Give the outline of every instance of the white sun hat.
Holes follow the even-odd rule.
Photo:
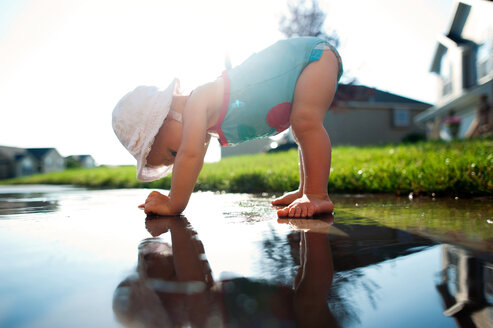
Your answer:
[[[118,103],[114,109],[112,115],[112,125],[115,133],[122,144],[137,160],[137,179],[143,182],[150,182],[161,178],[169,174],[172,169],[172,165],[151,166],[147,164],[146,160],[156,136],[170,110],[173,95],[178,93],[179,85],[179,80],[175,78],[166,89],[161,91],[157,88],[153,86],[139,86],[134,90],[126,94]]]

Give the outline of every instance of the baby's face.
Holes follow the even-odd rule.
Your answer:
[[[174,120],[166,118],[155,139],[150,152],[147,158],[147,164],[152,166],[169,165],[173,164],[175,160],[181,140],[182,124]]]

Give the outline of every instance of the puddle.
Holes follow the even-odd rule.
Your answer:
[[[0,187],[0,323],[0,327],[151,327],[192,326],[215,327],[447,327],[468,326],[489,327],[493,325],[493,234],[493,199],[411,199],[388,196],[333,196],[337,211],[334,215],[307,220],[279,219],[269,204],[269,196],[234,194],[195,193],[182,218],[148,218],[136,207],[150,191],[139,189],[115,190],[90,190],[68,187],[46,186]]]

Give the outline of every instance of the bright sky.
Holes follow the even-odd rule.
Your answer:
[[[134,160],[118,141],[111,127],[111,112],[120,98],[138,85],[154,85],[165,88],[175,76],[181,79],[182,88],[186,93],[202,83],[215,79],[223,70],[225,54],[230,55],[233,66],[240,63],[252,53],[262,49],[284,37],[278,30],[279,19],[287,10],[287,0],[83,0],[1,0],[0,6],[0,145],[23,147],[56,147],[63,157],[74,154],[91,154],[99,164],[134,164]],[[362,84],[431,103],[435,101],[435,78],[428,72],[438,35],[446,30],[451,18],[454,0],[320,0],[321,7],[327,12],[326,30],[335,29],[341,40],[340,51],[346,70]]]

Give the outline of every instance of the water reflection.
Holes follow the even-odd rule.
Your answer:
[[[393,314],[397,303],[405,307],[413,306],[416,313],[422,313],[432,308],[435,314],[424,316],[423,323],[435,323],[439,326],[454,326],[453,321],[459,327],[488,327],[492,325],[493,267],[490,254],[472,254],[457,246],[445,245],[438,248],[435,242],[421,236],[380,225],[357,224],[356,218],[351,218],[351,224],[334,223],[332,217],[317,220],[279,219],[278,224],[291,227],[288,232],[272,226],[264,231],[260,245],[262,257],[257,261],[263,270],[260,277],[221,277],[215,279],[207,259],[205,249],[197,233],[185,217],[161,218],[146,218],[146,228],[152,237],[142,240],[138,248],[137,270],[116,287],[113,299],[113,310],[120,323],[126,326],[165,327],[172,326],[217,327],[323,327],[370,326]],[[428,261],[437,259],[426,254],[440,254],[434,251],[440,249],[443,269],[440,281],[435,284],[443,302],[443,313],[439,313],[440,303],[424,301],[437,293],[422,283],[437,277],[438,270]],[[416,316],[406,320],[404,312],[398,311],[403,318],[394,322],[402,327],[416,326]],[[412,299],[420,299],[423,304],[416,304]],[[373,318],[373,314],[378,314],[380,320]],[[336,222],[345,222],[340,216]],[[408,256],[420,254],[414,258]]]
[[[6,216],[21,214],[31,214],[56,212],[59,208],[59,194],[74,189],[70,187],[54,186],[0,186],[0,219],[13,218]]]
[[[186,218],[147,218],[146,227],[153,237],[144,239],[139,246],[137,270],[118,286],[114,294],[113,309],[119,321],[126,326],[143,325],[147,327],[179,326],[210,327],[337,327],[337,323],[328,306],[327,299],[333,279],[333,268],[331,248],[327,235],[315,232],[305,231],[299,233],[299,267],[292,286],[277,284],[267,280],[238,277],[213,281],[210,267],[205,256],[204,246]],[[171,234],[171,245],[158,236],[168,232]]]
[[[342,215],[348,223],[354,218],[363,223],[363,218],[367,218],[365,224],[375,224],[375,222],[397,229],[411,232],[441,243],[457,244],[473,250],[493,253],[493,225],[491,221],[493,210],[493,197],[482,197],[470,199],[457,199],[439,198],[435,199],[423,198],[410,199],[392,196],[374,195],[348,195],[340,197],[336,197],[334,202],[337,203],[337,213]]]
[[[432,241],[403,231],[379,225],[375,222],[369,226],[367,218],[361,218],[362,224],[358,224],[358,219],[351,218],[351,224],[335,223],[326,219],[317,220],[279,219],[279,223],[287,224],[300,234],[306,231],[316,231],[328,237],[333,256],[334,272],[333,284],[327,299],[328,304],[341,326],[356,325],[366,326],[367,322],[362,322],[366,310],[362,303],[369,303],[372,310],[378,310],[379,304],[383,306],[386,302],[378,299],[380,285],[366,273],[366,268],[376,265],[380,263],[422,251],[436,244]],[[291,253],[295,254],[303,250],[297,250],[296,234],[290,234]],[[355,300],[353,295],[348,295],[350,290],[355,292],[361,300],[364,297],[365,301]],[[345,222],[345,217],[338,217],[336,222]],[[381,274],[386,275],[385,271]]]
[[[0,217],[0,278],[0,327],[71,327],[76,323],[88,327],[141,326],[203,326],[224,327],[247,326],[283,326],[397,327],[493,327],[493,225],[487,223],[493,208],[485,199],[465,200],[416,200],[368,197],[341,197],[335,218],[328,217],[315,220],[277,219],[266,197],[233,194],[197,193],[187,212],[187,218],[147,218],[135,206],[135,200],[147,196],[147,190],[85,190],[56,187],[16,188],[0,187],[0,198],[11,203],[27,203]],[[38,214],[36,202],[52,202],[58,206],[54,212]],[[55,209],[40,203],[41,211]],[[23,214],[27,208],[36,213]]]
[[[493,309],[492,305],[493,297],[493,263],[490,255],[482,258],[474,256],[467,251],[452,245],[444,245],[442,251],[442,259],[443,269],[437,289],[443,300],[445,309],[444,314],[455,318],[458,327],[493,327]]]
[[[32,213],[44,213],[55,212],[58,208],[58,204],[57,200],[50,199],[46,198],[44,194],[38,193],[33,194],[0,194],[0,215],[10,215]]]

